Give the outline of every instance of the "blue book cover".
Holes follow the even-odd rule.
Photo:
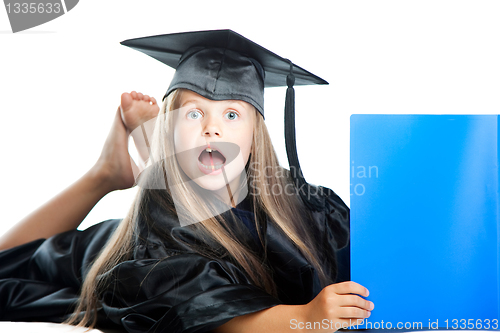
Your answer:
[[[351,279],[370,289],[369,300],[374,302],[375,308],[360,328],[449,329],[499,329],[500,303],[499,234],[499,120],[497,115],[358,115],[351,115],[350,133],[351,225]]]

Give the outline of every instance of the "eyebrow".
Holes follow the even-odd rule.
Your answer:
[[[236,104],[244,108],[245,106],[244,102],[239,100],[222,100],[220,101],[215,101],[218,102],[225,102],[229,104],[230,105]],[[190,103],[195,104],[199,104],[200,100],[194,99],[189,99],[180,105],[181,108]],[[200,102],[204,102],[206,101],[202,101]]]
[[[196,104],[197,100],[193,99],[189,99],[191,100],[188,100],[181,104],[180,107],[184,107],[186,104],[191,103]]]
[[[237,104],[244,108],[245,108],[246,105],[244,103],[246,102],[239,100],[228,100],[229,103],[233,104]]]

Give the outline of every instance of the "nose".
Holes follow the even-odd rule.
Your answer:
[[[213,136],[218,137],[222,137],[222,132],[220,124],[214,115],[213,115],[208,114],[204,120],[203,126],[203,130],[202,132],[204,137],[211,137]]]

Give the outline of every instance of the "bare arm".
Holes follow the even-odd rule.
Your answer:
[[[256,332],[267,333],[285,333],[300,332],[319,333],[334,332],[341,328],[346,328],[359,323],[364,319],[370,316],[371,311],[374,307],[373,303],[357,295],[368,296],[368,290],[355,282],[349,281],[326,286],[310,303],[302,305],[280,305],[253,313],[236,317],[215,329],[213,333],[248,333]],[[307,323],[314,325],[308,328]],[[317,323],[315,328],[314,323]]]
[[[295,319],[298,323],[304,321],[303,315],[304,305],[278,305],[271,308],[241,316],[236,317],[212,331],[215,333],[225,333],[266,332],[280,333],[303,332],[299,328],[294,329],[293,324]]]

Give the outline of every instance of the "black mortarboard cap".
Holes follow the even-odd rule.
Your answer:
[[[208,99],[217,100],[237,99],[250,103],[264,116],[264,87],[288,86],[286,95],[285,114],[285,135],[287,155],[291,171],[302,198],[309,208],[317,210],[321,209],[321,203],[306,193],[307,187],[300,168],[296,151],[294,113],[294,94],[293,85],[328,84],[326,81],[244,37],[230,30],[211,30],[159,35],[126,40],[121,42],[121,44],[143,52],[177,70],[164,97],[176,89],[183,88],[193,91]]]

